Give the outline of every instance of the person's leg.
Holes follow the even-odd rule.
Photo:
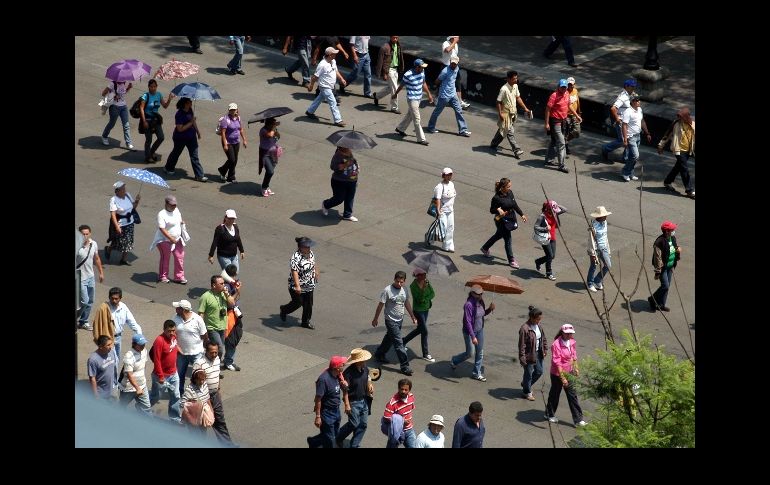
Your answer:
[[[290,299],[291,298],[290,302],[286,304],[281,306],[281,311],[285,314],[290,314],[302,306],[302,300],[300,296],[296,294],[293,288],[289,288]]]
[[[361,64],[361,69],[364,78],[363,83],[363,90],[366,97],[372,97],[371,83],[372,79],[371,66],[371,57],[368,52],[364,58],[360,58]]]
[[[462,334],[464,339],[465,347],[465,351],[457,355],[453,356],[450,360],[450,365],[453,367],[466,360],[470,357],[472,350],[472,340],[469,334],[463,332]]]
[[[332,121],[335,123],[343,122],[341,114],[338,108],[337,102],[332,89],[322,88],[320,92],[329,105],[330,110],[332,115]]]
[[[413,100],[409,102],[410,110],[412,113],[412,119],[416,137],[417,137],[419,142],[423,142],[426,141],[424,131],[421,125],[420,103],[419,100]]]
[[[346,182],[338,180],[331,179],[332,197],[323,201],[323,204],[326,209],[329,209],[335,207],[341,203],[345,202],[346,186],[345,187]]]
[[[223,409],[222,400],[219,391],[210,394],[210,398],[215,420],[212,428],[219,442],[225,444],[232,444],[232,440],[229,434]]]
[[[226,180],[232,181],[236,181],[236,166],[238,162],[239,151],[240,147],[240,143],[229,145],[232,149],[233,154],[232,159],[230,166],[229,175]]]
[[[386,324],[386,334],[384,335],[380,344],[375,351],[374,356],[379,360],[386,360],[387,353],[388,353],[393,343],[391,334]]]
[[[542,246],[545,253],[546,261],[545,259],[546,271],[546,275],[553,275],[552,268],[552,262],[555,258],[556,246],[556,242],[552,240],[546,245]]]
[[[306,111],[307,113],[314,114],[322,102],[325,98],[325,97],[322,91],[319,91],[319,93]]]
[[[108,112],[109,112],[109,120],[102,133],[102,138],[106,138],[108,137],[118,118],[119,114],[119,108],[114,105],[110,105]]]
[[[223,363],[226,367],[234,364],[234,359],[236,352],[236,347],[231,345],[227,339],[225,339],[223,334],[223,338],[225,349],[225,353]]]
[[[368,426],[368,407],[365,400],[361,399],[362,400],[355,401],[351,403],[351,410],[352,410],[349,423],[353,423],[353,436],[350,443],[350,448],[359,448]]]
[[[616,137],[614,140],[609,143],[602,146],[602,151],[603,155],[608,156],[610,152],[614,151],[614,150],[623,145],[622,130],[622,123],[615,123],[614,125]]]
[[[195,178],[202,178],[205,176],[203,168],[199,158],[199,146],[197,140],[191,140],[186,143],[192,166]]]
[[[527,363],[522,366],[523,370],[523,375],[521,385],[523,394],[527,395],[531,393],[532,376],[533,376],[535,365]]]
[[[574,383],[570,383],[570,385],[565,388],[565,392],[567,397],[568,405],[569,406],[573,421],[576,424],[583,420],[583,414],[582,409],[579,402]]]
[[[223,173],[226,180],[231,178],[229,174],[231,172],[234,161],[235,155],[234,149],[234,145],[228,143],[228,148],[226,152],[226,159],[222,166],[218,168],[221,176]]]
[[[221,269],[225,269],[229,264],[234,264],[239,271],[239,258],[237,253],[235,256],[229,257],[217,255],[217,259]]]
[[[358,56],[359,62],[353,62],[351,57],[351,61],[353,64],[352,70],[350,72],[345,78],[348,87],[352,86],[352,84],[357,79],[362,67],[362,56]],[[344,92],[344,88],[341,85],[340,90],[341,94]]]
[[[560,395],[563,385],[562,386],[561,378],[552,374],[549,374],[551,379],[551,387],[549,393],[545,414],[548,417],[554,417],[556,412],[558,408]]]
[[[672,267],[668,269],[663,269],[660,275],[660,287],[654,292],[653,296],[658,306],[662,307],[666,306],[667,296],[669,291],[671,278],[673,271]]]
[[[275,168],[272,157],[266,154],[262,157],[263,165],[265,172],[261,186],[263,193],[269,189],[269,185],[272,178],[274,174]]]
[[[152,156],[155,156],[157,150],[164,140],[165,138],[163,130],[161,125],[156,123],[154,129],[156,137],[156,141],[153,144],[150,151]]]
[[[542,54],[546,57],[550,57],[556,49],[558,46],[560,42],[560,37],[552,36],[551,35],[551,40]]]
[[[570,36],[562,36],[560,40],[564,48],[566,59],[569,65],[571,66],[575,65],[575,61]]]
[[[508,262],[510,263],[516,261],[512,250],[512,236],[511,231],[507,229],[503,226],[502,237],[504,242],[504,246]]]
[[[145,386],[141,395],[135,395],[135,409],[147,415],[151,415],[151,408],[150,401],[147,388]]]
[[[313,291],[309,291],[301,294],[302,308],[302,312],[301,323],[306,324],[310,323],[312,319],[313,301]]]
[[[565,165],[566,152],[565,145],[566,143],[563,130],[563,124],[561,123],[555,126],[552,126],[552,137],[555,142],[556,157],[557,157],[559,167],[564,169]]]
[[[633,177],[635,165],[639,157],[639,150],[638,148],[641,137],[637,134],[628,137],[627,145],[624,156],[625,164],[622,170],[622,176]]]
[[[124,140],[127,148],[131,148],[133,146],[130,132],[129,115],[127,106],[121,106],[117,108],[119,109],[118,113],[120,117],[123,128]]]
[[[600,250],[596,252],[601,260],[602,266],[601,272],[598,274],[595,280],[595,284],[602,285],[604,278],[611,268],[611,255],[605,250]]]
[[[185,278],[184,266],[185,246],[180,239],[178,240],[172,253],[174,261],[174,280],[179,282],[186,281]]]
[[[310,41],[308,41],[305,46],[300,47],[298,51],[298,55],[301,62],[302,68],[302,79],[303,85],[311,83],[310,82],[312,72],[310,66],[311,50],[310,45]]]
[[[594,261],[594,257],[589,256],[590,262],[587,274],[587,282],[588,286],[596,284],[596,279],[600,279],[599,276],[602,273],[596,274],[597,265]],[[600,251],[597,249],[596,253],[596,257],[598,260]]]
[[[152,372],[151,375],[151,382],[152,386],[150,391],[149,398],[151,406],[158,402],[160,398],[160,393],[163,386],[160,382],[156,373]]]
[[[385,324],[391,336],[392,343],[395,349],[400,365],[402,371],[409,369],[409,360],[402,339],[401,332],[403,320],[396,322],[385,317]]]
[[[170,241],[166,240],[160,242],[156,245],[158,249],[160,254],[158,272],[158,282],[166,282],[169,280],[168,276],[170,257],[170,249],[171,245]]]
[[[462,111],[462,107],[460,101],[458,97],[454,97],[449,100],[449,102],[454,110],[457,124],[458,128],[458,133],[462,133],[468,131],[467,124],[464,118]]]
[[[438,97],[438,99],[436,102],[436,106],[433,111],[429,120],[428,126],[427,128],[429,132],[433,132],[436,128],[436,123],[438,118],[446,105],[450,101],[446,98],[442,97]]]
[[[543,373],[543,363],[544,357],[541,351],[537,351],[537,358],[536,363],[532,366],[534,367],[533,371],[531,375],[530,388],[531,393],[531,388],[539,379]]]
[[[444,213],[442,212],[440,215],[440,222],[441,228],[444,234],[443,249],[449,251],[454,251],[453,233],[454,233],[454,212]]]
[[[490,146],[492,147],[496,147],[501,143],[503,139],[503,135],[500,133],[501,129],[499,127],[495,132],[495,133],[492,140],[491,139]]]
[[[516,141],[515,134],[515,118],[511,120],[506,135],[508,141],[511,146],[511,148],[515,154],[519,154],[523,151]]]
[[[390,90],[391,99],[390,100],[390,110],[395,111],[399,109],[398,101],[398,97],[395,93],[397,89],[398,85],[398,70],[394,68],[390,68],[388,72],[388,83]]]
[[[168,156],[164,165],[164,169],[169,172],[174,171],[179,157],[183,150],[185,146],[184,142],[175,140],[173,143],[173,147],[171,152]]]
[[[234,55],[228,65],[231,71],[241,70],[241,61],[243,54],[243,42],[245,41],[245,37],[235,36],[234,41]]]
[[[491,246],[495,244],[498,240],[505,237],[505,233],[508,232],[504,227],[502,223],[496,221],[496,232],[483,244],[481,250],[488,251]]]
[[[176,363],[179,386],[180,393],[183,394],[185,385],[186,375],[190,361],[187,355],[177,352],[177,356]]]
[[[396,130],[403,132],[407,129],[409,123],[413,121],[414,115],[415,113],[412,107],[412,101],[407,99],[407,112],[399,124],[397,125]],[[419,114],[419,103],[417,109],[417,114]],[[414,125],[416,126],[418,123]]]
[[[145,162],[149,162],[152,161],[152,153],[151,149],[152,141],[153,134],[154,132],[150,126],[144,133],[145,137],[144,151],[145,157]],[[148,120],[148,125],[150,124]],[[141,123],[141,119],[139,122]]]
[[[95,279],[94,276],[81,280],[81,291],[80,300],[81,308],[78,320],[78,324],[81,326],[87,325],[91,309],[94,301],[95,283]]]
[[[416,437],[414,429],[413,428],[404,432],[404,447],[407,448],[415,448],[416,446]]]
[[[474,377],[479,376],[483,376],[483,356],[484,334],[483,328],[476,332],[477,343],[475,346],[475,353],[473,375]]]
[[[421,349],[423,357],[426,357],[430,355],[428,344],[428,336],[427,321],[429,312],[428,310],[414,313],[418,320],[418,324],[417,328],[421,336]]]
[[[334,448],[335,440],[339,427],[340,419],[339,410],[338,408],[333,410],[326,409],[322,409],[321,414],[320,442],[323,448]]]
[[[348,218],[352,216],[353,212],[353,208],[354,200],[357,188],[357,182],[344,182],[344,206],[343,217]]]
[[[181,416],[180,401],[181,395],[179,391],[178,375],[174,374],[166,377],[166,382],[169,393],[168,415],[170,419],[178,423],[181,423]]]

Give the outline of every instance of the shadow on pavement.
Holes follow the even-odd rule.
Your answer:
[[[630,301],[631,310],[635,313],[640,313],[644,312],[651,313],[655,313],[651,309],[649,303],[646,298],[634,300]],[[621,302],[620,307],[626,310],[628,307],[625,302]]]
[[[290,328],[297,327],[302,330],[313,331],[305,329],[300,326],[300,318],[296,317],[291,314],[287,315],[287,321],[285,322],[281,321],[279,313],[270,315],[271,316],[260,318],[262,325],[276,331],[283,331]],[[299,315],[301,315],[301,308],[295,312],[300,312]],[[288,300],[288,295],[286,297]]]
[[[229,69],[225,67],[208,67],[205,69],[207,73],[214,75],[224,75],[231,76],[234,74],[231,74]]]
[[[111,143],[114,141],[110,138],[111,146],[106,146],[102,144],[101,140],[101,136],[88,136],[82,138],[78,140],[78,144],[85,149],[97,149],[105,151],[117,147]]]
[[[536,270],[527,268],[522,268],[515,271],[515,276],[522,279],[545,279],[544,274]]]
[[[341,214],[335,209],[329,209],[329,215],[325,216],[321,214],[320,209],[315,210],[305,211],[295,213],[290,219],[298,224],[307,226],[322,227],[339,224],[341,220]]]
[[[587,290],[585,286],[582,282],[556,282],[555,286],[563,290],[572,292],[573,293],[580,293]]]
[[[488,390],[488,393],[492,398],[504,401],[515,399],[517,396],[521,396],[521,392],[516,390],[512,388],[493,388]]]
[[[315,100],[316,96],[313,92],[309,92],[305,89],[301,90],[303,91],[291,93],[291,95],[295,100],[300,101],[302,100],[311,101]],[[298,117],[308,118],[304,114]],[[329,105],[326,103],[322,102],[321,105]]]
[[[161,285],[165,285],[167,284],[158,282],[158,273],[153,271],[151,272],[135,273],[129,278],[134,282],[150,288],[157,288]]]
[[[281,84],[291,86],[295,86],[300,87],[296,79],[291,79],[285,75],[277,76],[266,80],[269,85],[277,84]],[[303,88],[304,91],[307,92],[306,88]]]
[[[355,109],[361,111],[386,111],[381,106],[377,106],[373,104],[373,102],[369,103],[365,103],[355,106]]]
[[[132,164],[141,165],[143,168],[152,167],[151,165],[144,162],[144,151],[139,151],[133,152],[121,147],[122,153],[109,157],[113,160],[125,163]],[[165,178],[166,174],[161,171],[161,177]]]
[[[187,293],[187,297],[191,300],[196,300],[200,298],[209,288],[207,286],[206,288],[202,287],[192,287],[188,289]],[[216,273],[220,273],[217,270]]]
[[[544,418],[544,411],[539,408],[535,409],[530,409],[517,412],[515,419],[520,422],[524,423],[528,423],[541,428],[547,428],[548,423]]]
[[[214,181],[216,183],[220,183],[220,187],[219,189],[222,193],[236,195],[257,195],[261,197],[262,192],[261,185],[251,181],[234,183],[223,183]]]

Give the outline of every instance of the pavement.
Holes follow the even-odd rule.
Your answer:
[[[438,295],[429,316],[430,346],[435,364],[416,358],[417,342],[410,342],[418,433],[434,413],[445,416],[447,442],[451,441],[452,425],[475,399],[483,402],[487,431],[485,447],[565,447],[575,434],[564,397],[556,415],[562,420],[556,427],[541,419],[549,385],[547,375],[535,385],[536,402],[521,399],[520,366],[514,360],[517,334],[530,304],[544,309],[543,324],[549,341],[563,322],[574,323],[582,359],[604,348],[604,333],[581,279],[589,265],[585,252],[586,227],[576,189],[577,183],[587,212],[601,204],[614,213],[609,220],[614,270],[630,300],[630,308],[612,292],[607,293],[615,336],[633,322],[637,331],[654,334],[656,343],[683,357],[665,320],[647,309],[648,281],[654,291],[657,286],[649,271],[650,247],[662,220],[670,219],[681,225],[676,234],[685,251],[677,268],[667,316],[689,353],[694,321],[695,202],[679,194],[666,191],[661,184],[674,159],[642,146],[643,183],[624,183],[619,175],[622,163],[601,161],[597,147],[610,138],[588,132],[572,143],[569,176],[542,166],[547,142],[540,120],[518,122],[517,136],[527,153],[518,161],[507,148],[495,155],[486,148],[496,129],[493,108],[475,102],[466,115],[473,134],[469,139],[456,136],[454,116],[442,115],[428,148],[417,144],[411,129],[404,140],[392,131],[401,118],[361,96],[361,80],[353,84],[341,107],[345,121],[378,141],[373,150],[355,152],[362,168],[354,210],[358,224],[339,220],[340,206],[324,218],[319,211],[320,200],[330,196],[328,162],[334,148],[324,139],[335,130],[325,104],[316,112],[321,119],[313,122],[302,115],[314,97],[288,79],[282,67],[295,59],[263,45],[248,44],[243,63],[244,77],[225,73],[232,51],[225,37],[202,37],[202,55],[191,54],[185,37],[77,37],[75,65],[75,224],[89,223],[101,248],[106,237],[107,205],[118,170],[134,165],[163,175],[171,186],[191,236],[185,263],[188,285],[156,283],[158,254],[148,250],[154,234],[153,219],[168,191],[144,184],[139,210],[146,222],[138,227],[129,266],[106,263],[104,284],[97,284],[96,302],[105,301],[108,288],[118,285],[149,339],[161,334],[162,322],[174,314],[171,302],[187,297],[195,305],[219,267],[206,261],[212,233],[227,208],[236,209],[247,258],[242,263],[244,334],[236,358],[242,372],[226,372],[222,385],[225,413],[233,439],[245,447],[306,447],[305,437],[316,433],[312,414],[314,382],[332,355],[346,355],[353,347],[375,348],[384,335],[384,325],[370,327],[378,296],[397,270],[408,270],[402,254],[419,247],[429,222],[424,209],[443,166],[453,167],[458,195],[456,206],[456,253],[451,255],[460,271],[449,277],[430,277]],[[173,57],[202,65],[194,80],[212,84],[223,97],[219,102],[197,101],[194,108],[202,134],[200,156],[205,172],[212,180],[224,157],[212,127],[229,102],[238,102],[243,117],[271,106],[289,106],[295,112],[281,118],[281,143],[286,149],[271,185],[276,196],[261,198],[256,159],[259,123],[245,129],[249,147],[241,150],[237,184],[194,182],[187,153],[181,155],[175,176],[165,176],[161,164],[143,164],[143,153],[125,150],[119,126],[112,130],[110,147],[101,145],[100,133],[107,121],[96,106],[107,66],[120,59],[137,58],[156,67]],[[506,266],[501,243],[492,247],[493,259],[483,258],[477,251],[493,230],[488,207],[495,179],[509,177],[522,210],[534,221],[546,193],[570,211],[562,217],[562,231],[554,265],[557,281],[551,282],[535,271],[533,260],[542,255],[526,222],[513,234],[513,247],[523,269],[512,271]],[[487,320],[485,350],[486,384],[470,379],[470,360],[451,371],[447,360],[463,350],[459,315],[468,290],[462,284],[474,274],[497,274],[516,278],[526,290],[523,295],[488,295],[498,308]],[[296,312],[284,323],[278,318],[278,305],[288,301],[287,263],[299,235],[312,237],[321,275],[315,298],[313,331],[299,327]],[[386,400],[397,390],[398,366],[386,365],[376,389],[373,414],[362,447],[385,447],[377,425]],[[78,386],[84,386],[86,356],[95,349],[90,332],[77,331]],[[164,112],[166,139],[159,151],[165,160],[171,148],[173,104]],[[131,101],[143,91],[147,81],[137,82],[129,97]],[[144,144],[132,118],[132,134],[137,148]],[[634,294],[641,258],[647,271]],[[176,82],[160,82],[159,92],[167,94]],[[140,186],[128,180],[129,192],[136,196]],[[123,349],[128,348],[131,331],[124,333]],[[422,108],[423,121],[430,115],[430,107]],[[163,417],[165,404],[153,407]],[[582,402],[589,413],[596,403]]]

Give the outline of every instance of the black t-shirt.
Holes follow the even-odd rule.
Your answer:
[[[368,368],[365,364],[361,371],[358,371],[355,365],[351,364],[343,373],[344,376],[349,385],[349,401],[356,401],[364,399],[367,394],[367,388],[369,372]]]

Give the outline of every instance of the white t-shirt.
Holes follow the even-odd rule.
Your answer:
[[[370,36],[350,36],[349,44],[354,45],[355,50],[359,54],[363,54],[368,53],[368,47]]]
[[[441,213],[449,213],[453,212],[453,207],[456,195],[455,187],[452,181],[450,181],[445,185],[443,181],[434,188],[433,199],[440,199],[441,203]]]
[[[116,82],[117,89],[116,93],[112,82],[107,85],[107,89],[114,94],[113,103],[116,106],[126,106],[126,95],[128,83],[124,82]]]
[[[331,62],[327,61],[325,58],[319,62],[315,74],[318,79],[320,88],[324,88],[333,89],[336,82],[336,77],[337,69],[336,60],[332,58]]]
[[[82,262],[84,258],[88,259],[80,266],[79,270],[81,273],[81,279],[85,280],[88,278],[94,277],[94,269],[93,264],[94,256],[98,251],[98,244],[92,239],[89,246],[79,248],[77,254],[76,264]]]
[[[165,209],[158,212],[157,219],[158,227],[166,230],[172,237],[177,238],[181,237],[181,224],[182,218],[179,209],[175,207],[171,213]]]
[[[628,124],[627,134],[630,138],[630,136],[640,134],[642,129],[641,122],[643,117],[642,108],[640,107],[636,109],[636,110],[632,108],[626,109],[622,116],[622,120],[624,124]]]
[[[133,197],[127,192],[125,197],[121,199],[116,195],[110,198],[109,207],[109,212],[116,211],[118,216],[121,216],[131,212],[133,209]],[[118,218],[119,225],[122,227],[133,223],[133,216],[129,216],[128,218]]]
[[[204,352],[202,336],[207,333],[207,328],[201,316],[194,312],[189,320],[185,321],[178,314],[172,319],[176,324],[176,334],[178,349],[179,352],[185,355],[196,355]]]
[[[444,65],[448,66],[450,63],[450,59],[453,55],[459,57],[458,53],[459,51],[459,45],[455,44],[454,48],[450,52],[446,52],[446,49],[450,46],[451,42],[450,40],[446,40],[442,45],[442,61]]]
[[[429,429],[426,429],[417,436],[415,448],[444,448],[445,438],[443,432],[439,432],[438,437],[432,434]]]
[[[148,350],[146,346],[141,352],[142,353],[136,351],[133,347],[125,354],[124,361],[124,371],[127,373],[131,372],[134,379],[139,387],[146,392],[147,389],[145,371],[145,366],[148,360]],[[126,376],[123,383],[119,383],[119,388],[124,392],[137,392]]]

